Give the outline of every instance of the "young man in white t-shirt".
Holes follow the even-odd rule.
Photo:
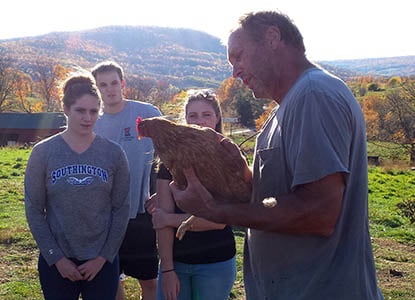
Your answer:
[[[151,216],[145,211],[144,204],[149,197],[150,174],[154,151],[151,139],[147,138],[138,139],[136,129],[136,120],[138,116],[143,119],[162,115],[155,106],[144,102],[127,100],[123,98],[122,91],[125,85],[123,71],[117,63],[109,61],[101,63],[94,67],[92,71],[104,103],[103,113],[97,121],[94,129],[97,134],[110,139],[120,144],[127,154],[130,170],[130,220],[124,240],[119,252],[120,258],[120,272],[138,279],[142,289],[142,300],[149,300],[156,299],[156,282],[158,267],[158,259],[155,232],[152,227]],[[117,299],[124,299],[124,291],[120,283]]]

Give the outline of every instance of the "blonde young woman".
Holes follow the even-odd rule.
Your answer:
[[[217,224],[198,217],[191,230],[187,232],[181,241],[174,237],[179,225],[190,216],[179,209],[175,204],[169,186],[172,176],[162,163],[159,169],[157,183],[157,194],[158,208],[155,204],[155,200],[148,202],[152,205],[148,208],[152,213],[153,224],[158,234],[159,253],[161,261],[159,271],[159,279],[157,295],[157,300],[173,300],[177,299],[184,300],[206,300],[210,299],[221,300],[227,300],[231,290],[236,276],[235,247],[235,242],[232,228],[223,224]],[[222,121],[220,107],[214,94],[206,91],[200,91],[189,97],[185,104],[185,118],[187,123],[211,128],[220,133],[222,132]]]

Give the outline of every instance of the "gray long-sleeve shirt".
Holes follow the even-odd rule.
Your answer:
[[[128,163],[124,152],[119,145],[101,137],[97,136],[89,148],[81,154],[74,152],[63,139],[61,135],[56,135],[39,143],[33,149],[28,162],[25,175],[25,203],[26,215],[30,228],[42,255],[49,265],[53,265],[63,257],[74,258],[81,260],[88,260],[102,255],[107,261],[112,262],[117,253],[122,241],[128,223],[129,205],[129,174]]]

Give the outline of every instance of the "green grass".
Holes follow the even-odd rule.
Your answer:
[[[373,237],[388,237],[393,238],[400,242],[415,245],[415,226],[410,224],[409,219],[402,216],[397,204],[405,200],[415,200],[415,171],[396,170],[377,168],[371,168],[369,171],[369,216],[371,223],[371,233]]]
[[[415,224],[410,224],[409,220],[401,215],[396,205],[405,199],[415,199],[415,172],[407,169],[400,169],[376,167],[369,169],[369,209],[370,225],[378,277],[382,291],[386,299],[401,300],[415,300],[415,235]],[[43,299],[36,269],[38,253],[36,245],[31,235],[26,222],[24,211],[23,181],[25,168],[30,151],[16,148],[0,148],[0,299],[30,299],[34,300]],[[237,247],[237,276],[230,299],[244,300],[242,266],[244,229],[236,228],[235,232]],[[129,277],[125,282],[127,299],[139,299],[140,291],[137,281]],[[404,277],[394,277],[389,274],[391,269],[403,272]],[[242,141],[244,137],[236,137]]]
[[[30,153],[30,149],[21,149],[9,147],[0,149],[0,299],[43,299],[41,291],[36,268],[38,252],[37,246],[33,239],[27,224],[24,211],[24,196],[23,181],[27,160]]]

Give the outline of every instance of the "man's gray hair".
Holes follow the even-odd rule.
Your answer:
[[[299,50],[303,53],[305,52],[305,47],[303,42],[303,38],[300,32],[297,27],[289,17],[279,12],[275,11],[260,11],[262,12],[250,13],[243,16],[239,19],[240,27],[247,32],[252,39],[258,42],[263,41],[266,30],[271,26],[275,26],[279,28],[281,35],[281,40]]]

